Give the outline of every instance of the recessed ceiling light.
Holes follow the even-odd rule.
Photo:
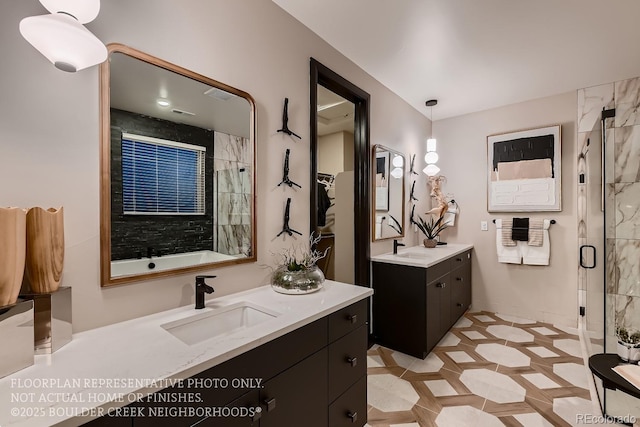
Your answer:
[[[162,107],[167,107],[171,104],[170,103],[168,100],[164,99],[158,99],[157,102],[158,105]]]

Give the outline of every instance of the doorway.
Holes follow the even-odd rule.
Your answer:
[[[323,181],[327,183],[333,179],[334,200],[328,203],[342,203],[332,207],[334,218],[337,222],[344,224],[352,223],[352,227],[333,231],[351,234],[351,236],[342,235],[340,240],[335,241],[332,249],[334,263],[337,253],[352,270],[336,274],[336,280],[353,277],[348,283],[369,287],[369,243],[370,239],[369,208],[369,94],[351,83],[311,57],[310,64],[310,132],[311,136],[310,217],[310,231],[316,235],[327,232],[327,200],[323,192],[326,187]],[[342,132],[342,170],[335,174],[318,169],[323,156],[319,154],[319,145],[327,143],[326,137],[323,143],[319,134],[319,120],[326,122],[333,119],[326,111],[331,104],[337,104],[335,123],[340,122],[339,115],[344,113],[352,116],[343,117],[352,127],[352,145],[347,130],[337,130],[333,133]],[[345,211],[349,203],[348,218],[339,215]],[[347,187],[351,187],[353,191],[342,191]],[[335,191],[347,193],[343,197]],[[351,242],[354,249],[348,248]],[[329,167],[323,162],[323,168]],[[319,105],[322,110],[318,113]]]

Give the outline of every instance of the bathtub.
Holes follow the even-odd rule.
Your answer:
[[[111,262],[111,277],[118,277],[144,273],[169,270],[182,267],[187,267],[196,265],[237,259],[245,255],[229,255],[205,250],[194,252],[168,255],[159,257],[119,260]]]

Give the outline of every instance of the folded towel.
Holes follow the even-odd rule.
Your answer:
[[[512,227],[512,234],[511,238],[515,241],[528,241],[529,222],[529,218],[513,218]]]
[[[538,247],[542,246],[543,240],[543,230],[544,220],[540,219],[531,219],[529,222],[528,245],[532,246],[536,246]]]
[[[512,228],[512,220],[502,220],[496,222],[496,226],[500,225],[501,233],[501,244],[504,246],[516,246],[516,242],[511,238]]]

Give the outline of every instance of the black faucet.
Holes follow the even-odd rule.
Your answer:
[[[153,252],[153,248],[151,247],[147,247],[147,258],[152,258]]]
[[[195,309],[203,309],[205,306],[204,301],[205,301],[204,297],[205,293],[210,294],[214,292],[213,288],[205,283],[205,278],[215,278],[215,275],[196,275],[195,292]]]
[[[398,247],[401,246],[405,246],[405,244],[401,243],[396,239],[394,239],[393,242],[393,254],[397,254]]]

